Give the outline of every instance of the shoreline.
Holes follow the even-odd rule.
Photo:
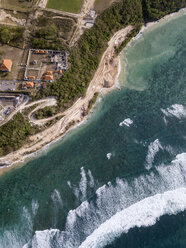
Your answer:
[[[111,39],[108,43],[108,47],[104,53],[102,57],[97,70],[95,73],[93,78],[90,83],[84,98],[80,98],[68,109],[63,113],[65,115],[59,121],[52,126],[37,134],[30,137],[30,143],[28,143],[18,150],[0,158],[0,164],[5,165],[5,166],[0,167],[0,175],[17,166],[22,165],[26,162],[37,156],[38,154],[42,154],[44,150],[48,150],[49,146],[57,142],[61,139],[73,129],[84,123],[90,115],[91,111],[86,115],[84,116],[81,114],[88,109],[88,105],[90,101],[96,92],[104,95],[114,89],[120,88],[119,79],[120,74],[121,70],[121,54],[114,58],[114,46],[119,45],[126,39],[127,35],[131,32],[133,28],[132,26],[127,26],[129,27],[124,28],[113,35]],[[163,20],[167,21],[169,18],[172,19],[172,17],[177,15],[180,13],[185,12],[186,8],[185,8],[165,16],[157,21],[148,23],[142,27],[140,31],[137,36],[133,37],[131,41],[139,38],[145,30],[149,29],[149,27],[153,27],[157,24],[162,23]],[[105,80],[111,82],[111,86],[110,84],[109,87],[104,87]],[[130,42],[129,43],[124,49],[126,49]],[[113,59],[112,63],[109,62]],[[65,128],[70,127],[67,129]]]
[[[117,89],[115,82],[119,75],[118,67],[119,61],[119,56],[115,57],[115,46],[119,46],[126,38],[129,33],[133,30],[133,26],[129,25],[115,33],[108,43],[108,47],[102,56],[101,60],[92,80],[91,81],[86,92],[86,96],[84,98],[80,98],[68,109],[62,113],[63,117],[53,125],[47,129],[41,132],[30,137],[30,141],[18,150],[8,154],[0,158],[0,164],[5,165],[0,168],[0,175],[14,167],[25,163],[27,159],[29,160],[34,157],[46,150],[49,146],[63,138],[65,135],[78,126],[83,124],[87,119],[90,115],[91,109],[87,115],[82,115],[88,110],[89,103],[92,99],[95,93],[103,94],[104,95],[114,89]]]

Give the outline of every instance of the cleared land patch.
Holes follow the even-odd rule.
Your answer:
[[[74,13],[79,13],[82,5],[82,3],[84,1],[80,0],[69,0],[71,1],[67,0],[49,0],[47,4],[47,8],[48,8],[64,11]]]
[[[28,9],[33,7],[36,2],[36,0],[27,1],[27,0],[1,0],[0,3],[0,5],[4,8],[11,9],[13,8],[15,10]]]
[[[119,2],[121,0],[96,0],[95,3],[94,8],[97,12],[101,12],[105,10],[107,8],[113,3],[115,2]]]

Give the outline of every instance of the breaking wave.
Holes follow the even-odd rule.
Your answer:
[[[158,219],[162,216],[166,214],[175,214],[182,211],[186,210],[186,188],[182,188],[166,192],[162,194],[158,194],[154,196],[149,197],[119,212],[115,215],[105,222],[88,237],[78,248],[99,248],[103,247],[109,243],[113,242],[115,238],[119,237],[123,233],[127,233],[129,229],[136,227],[146,226],[145,227],[154,225]]]
[[[176,156],[175,160],[169,165],[161,165],[152,169],[137,177],[130,180],[122,179],[117,178],[114,183],[109,182],[98,189],[95,196],[88,201],[85,201],[77,208],[68,212],[64,231],[54,229],[42,231],[36,231],[35,234],[28,247],[37,248],[43,247],[50,248],[59,248],[94,247],[102,247],[108,243],[112,242],[117,237],[123,233],[127,232],[130,228],[144,226],[153,225],[159,217],[165,214],[175,214],[186,209],[186,153],[183,153]]]

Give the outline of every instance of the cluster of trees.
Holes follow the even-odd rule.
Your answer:
[[[34,117],[37,119],[42,119],[46,118],[51,117],[56,114],[55,108],[54,107],[46,106],[45,108],[37,110],[34,114]]]
[[[170,0],[172,1],[164,0],[142,0],[143,9],[144,19],[146,21],[150,21],[157,20],[165,15],[178,10],[186,6],[186,1],[184,0]]]
[[[47,27],[41,28],[39,29],[34,32],[33,33],[31,39],[31,47],[33,48],[50,49],[57,50],[64,49],[66,48],[64,44],[60,38],[59,39],[57,29],[55,26],[51,26],[46,28]]]
[[[10,152],[14,151],[18,149],[23,145],[24,145],[27,140],[28,142],[28,137],[36,132],[36,128],[30,125],[29,121],[25,118],[23,116],[21,113],[18,113],[13,119],[4,125],[0,128],[0,156],[4,155]]]
[[[23,38],[24,28],[17,27],[13,27],[1,26],[0,29],[0,43],[2,44],[6,44],[17,47],[21,47],[22,49],[23,43]]]
[[[62,49],[66,49],[65,43],[65,39],[67,41],[69,37],[69,36],[72,32],[74,25],[74,21],[70,19],[60,18],[49,18],[44,15],[42,16],[41,16],[33,23],[34,27],[30,41],[33,48],[53,49],[56,50]]]

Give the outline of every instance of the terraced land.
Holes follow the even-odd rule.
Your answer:
[[[69,0],[71,1],[67,0],[49,0],[47,4],[47,8],[49,8],[63,11],[68,12],[75,13],[79,13],[83,2],[83,0]]]

